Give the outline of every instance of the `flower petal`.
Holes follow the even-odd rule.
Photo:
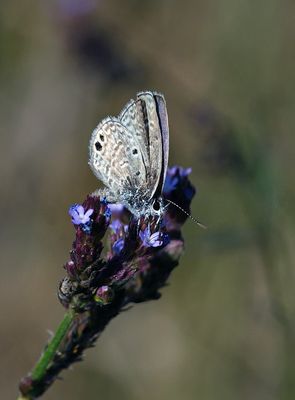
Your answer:
[[[119,239],[113,244],[112,248],[115,254],[118,255],[122,250],[124,246],[124,240],[125,239],[121,238]]]
[[[117,212],[115,213],[119,213],[123,211],[124,207],[125,206],[119,203],[111,203],[113,204],[108,204],[108,206],[112,213]]]
[[[84,215],[87,219],[88,218],[93,214],[94,210],[90,208],[91,209],[88,209]]]
[[[151,247],[158,247],[162,245],[163,244],[163,240],[161,239],[160,238],[161,235],[160,232],[156,232],[152,234],[149,240],[149,243]]]
[[[162,240],[157,240],[159,241],[156,241],[150,244],[150,247],[157,247],[162,246],[163,242]]]
[[[187,176],[191,174],[192,170],[192,168],[190,167],[185,169],[184,168],[183,176]]]
[[[145,231],[140,231],[139,234],[139,236],[142,242],[146,241],[145,240]]]
[[[112,223],[108,226],[112,229],[114,233],[118,233],[122,226],[122,223],[117,219],[113,220]]]
[[[76,210],[79,215],[80,216],[84,216],[84,207],[81,205],[77,205]]]

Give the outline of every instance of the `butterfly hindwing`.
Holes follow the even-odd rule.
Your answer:
[[[90,155],[89,164],[95,175],[114,193],[119,192],[121,188],[130,187],[142,184],[146,179],[145,175],[146,173],[139,145],[136,141],[130,139],[132,136],[125,126],[117,118],[109,117],[101,122],[93,132],[91,137],[89,149]]]
[[[138,99],[136,100],[130,100],[121,112],[118,117],[122,123],[127,129],[132,136],[132,137],[128,139],[132,142],[135,140],[138,144],[140,148],[144,163],[146,172],[150,169],[149,161],[148,146],[148,138],[146,133],[146,129],[144,119],[142,100]]]

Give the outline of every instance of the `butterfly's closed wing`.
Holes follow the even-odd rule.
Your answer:
[[[137,95],[142,105],[148,145],[147,149],[149,161],[149,170],[148,183],[150,190],[150,198],[161,195],[167,168],[168,161],[169,141],[169,137],[168,120],[165,101],[163,95],[153,92],[142,92]]]
[[[145,190],[147,197],[151,199],[155,195],[160,196],[162,191],[163,183],[166,173],[168,161],[168,148],[169,138],[168,121],[164,97],[160,94],[147,91],[138,93],[137,100],[132,100],[127,104],[118,117],[131,135],[129,141],[136,139],[140,147],[146,171],[147,181],[142,183],[145,184]]]
[[[131,100],[124,108],[117,118],[113,117],[106,118],[93,132],[90,143],[90,158],[89,163],[95,175],[107,186],[108,190],[98,191],[96,195],[103,195],[111,202],[122,202],[135,216],[146,215],[161,216],[164,211],[164,205],[162,197],[162,190],[168,162],[168,142],[169,138],[167,113],[164,97],[158,93],[146,91],[138,93],[136,100]]]
[[[93,132],[90,142],[89,151],[90,155],[89,164],[94,173],[114,194],[127,187],[136,187],[141,184],[142,180],[146,182],[146,172],[139,144],[134,138],[130,142],[130,133],[124,125],[116,118],[108,117],[101,122]]]
[[[158,193],[158,195],[162,193],[163,188],[166,176],[168,166],[169,150],[169,130],[168,117],[165,99],[164,100],[164,96],[158,93],[154,93],[155,100],[157,104],[157,112],[159,120],[161,132],[162,144],[162,155],[163,153],[162,161],[162,166],[161,173],[158,184],[158,188],[156,190]]]
[[[142,102],[143,101],[139,99],[135,100],[131,99],[127,104],[121,112],[118,117],[122,123],[127,129],[128,133],[130,136],[128,139],[131,143],[135,140],[139,145],[146,171],[149,171],[149,165],[148,142],[148,138],[145,125],[144,116],[144,110]]]

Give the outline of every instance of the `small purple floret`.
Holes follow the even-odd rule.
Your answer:
[[[112,248],[113,252],[117,255],[121,252],[124,246],[124,240],[125,239],[121,238],[119,239],[113,244]]]
[[[177,185],[179,181],[179,178],[177,176],[169,175],[167,173],[163,191],[166,195],[167,192],[167,194],[171,192],[176,189]]]
[[[110,218],[112,214],[112,212],[109,206],[107,206],[107,207],[104,214],[106,218]]]
[[[170,193],[176,189],[182,178],[186,178],[192,171],[192,168],[185,168],[178,166],[173,166],[167,170],[166,178],[165,181],[163,191],[166,195]]]
[[[192,168],[190,167],[188,168],[178,167],[179,173],[181,177],[186,177],[191,174],[192,170]]]
[[[90,221],[84,224],[80,224],[81,229],[87,234],[90,234],[91,232],[92,226],[92,222],[90,219]]]
[[[119,213],[123,211],[124,207],[124,205],[119,203],[111,203],[113,204],[108,204],[108,206],[110,209],[112,213]]]
[[[111,224],[109,226],[112,230],[114,233],[118,234],[123,224],[117,219],[116,219],[114,220],[113,220]]]
[[[109,289],[110,288],[106,285],[99,287],[96,292],[96,295],[100,297],[103,297],[107,292],[108,294]]]
[[[96,292],[94,298],[96,302],[102,304],[100,305],[105,305],[109,303],[111,300],[113,296],[113,293],[112,288],[106,285],[102,285],[104,286],[99,287]]]
[[[87,224],[91,221],[90,217],[93,213],[94,210],[93,209],[89,209],[85,212],[84,208],[82,205],[76,204],[74,205],[72,205],[69,209],[69,214],[72,218],[72,221],[74,225]]]
[[[161,236],[161,232],[159,231],[152,234],[151,235],[150,226],[148,226],[144,231],[140,231],[139,234],[141,241],[142,239],[143,246],[148,247],[158,247],[162,245],[163,243],[162,237]]]

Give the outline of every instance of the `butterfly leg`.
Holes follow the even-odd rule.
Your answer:
[[[161,216],[158,216],[156,223],[156,227],[158,227],[160,224],[161,220]]]

